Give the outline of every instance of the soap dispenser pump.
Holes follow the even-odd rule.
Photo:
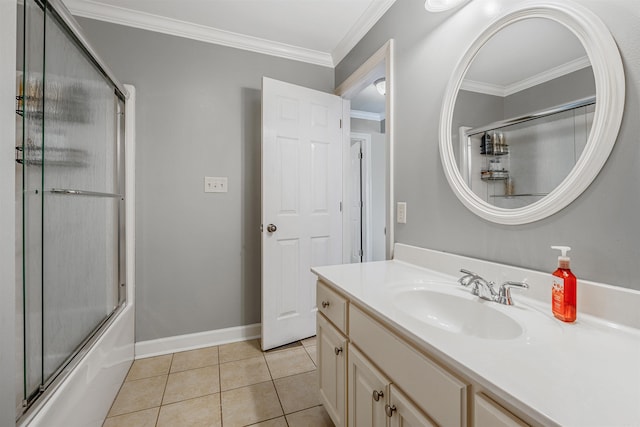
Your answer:
[[[577,288],[575,275],[570,271],[570,259],[566,253],[572,248],[565,246],[552,246],[551,249],[556,249],[561,251],[561,256],[558,257],[558,268],[552,274],[553,283],[552,288],[552,311],[555,317],[565,322],[574,322],[576,319]]]

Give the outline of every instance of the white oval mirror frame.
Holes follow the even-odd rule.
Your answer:
[[[615,143],[621,123],[624,108],[625,90],[624,72],[620,55],[616,44],[606,25],[594,14],[583,6],[564,0],[531,0],[506,11],[489,23],[480,35],[472,44],[458,63],[446,90],[440,120],[440,155],[446,177],[455,194],[466,207],[479,216],[489,221],[501,224],[512,225],[531,223],[545,218],[561,210],[575,200],[593,181],[605,163]],[[539,201],[521,208],[511,209],[500,208],[489,204],[480,198],[467,186],[457,166],[451,135],[451,129],[456,98],[465,75],[473,60],[481,48],[489,39],[506,26],[528,18],[546,18],[566,26],[583,44],[593,68],[597,99],[592,128],[585,148],[574,167],[561,184]]]

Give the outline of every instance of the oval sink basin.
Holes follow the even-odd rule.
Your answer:
[[[493,302],[474,299],[468,299],[458,296],[425,289],[413,289],[398,292],[393,298],[394,305],[405,313],[422,322],[450,332],[488,339],[506,340],[516,338],[523,334],[523,328],[515,320],[492,307]]]

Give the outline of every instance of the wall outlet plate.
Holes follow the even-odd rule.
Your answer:
[[[397,222],[400,223],[405,224],[406,222],[407,207],[407,203],[405,202],[397,202],[397,213],[396,211]]]
[[[228,190],[228,177],[204,177],[204,193],[226,193]]]

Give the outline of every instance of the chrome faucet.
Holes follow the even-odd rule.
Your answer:
[[[483,299],[506,305],[513,305],[513,301],[510,293],[510,289],[515,287],[525,289],[529,287],[527,283],[523,282],[518,282],[508,281],[503,283],[497,293],[494,287],[495,282],[485,280],[478,274],[465,269],[461,269],[460,272],[464,274],[457,282],[466,287],[471,287],[471,293]]]

